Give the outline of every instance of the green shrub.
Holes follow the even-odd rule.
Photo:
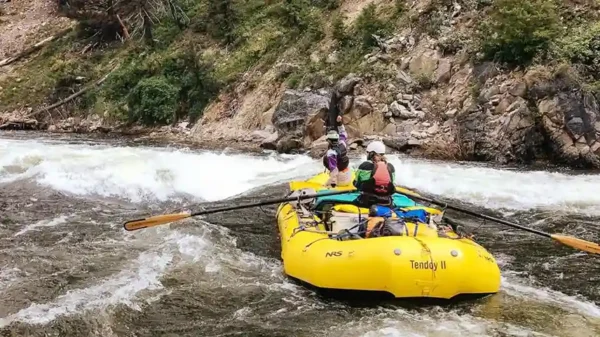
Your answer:
[[[417,88],[423,90],[430,90],[433,85],[433,80],[430,75],[423,73],[421,73],[416,76],[415,81],[416,79]]]
[[[167,124],[173,122],[176,109],[178,104],[179,88],[170,83],[165,77],[161,76],[142,79],[132,90],[128,97],[129,116],[131,121],[141,121],[144,125]]]
[[[354,35],[360,38],[362,49],[366,50],[378,44],[373,36],[374,35],[384,36],[390,34],[391,25],[387,22],[379,17],[375,3],[371,3],[362,10],[361,14],[357,17],[354,28]]]
[[[408,0],[395,0],[394,5],[394,13],[395,17],[397,17],[407,12],[408,7],[406,1]]]
[[[239,21],[238,9],[236,8],[233,0],[208,0],[208,8],[206,18],[207,23],[206,30],[213,38],[223,41],[228,44],[232,43],[236,40],[236,36],[234,30]]]
[[[493,59],[511,64],[523,64],[528,62],[538,53],[547,49],[550,43],[560,33],[559,20],[555,0],[531,0],[527,1],[517,0],[496,0],[493,4],[489,15],[480,25],[478,35],[481,49],[486,59]]]
[[[192,51],[176,54],[164,60],[162,66],[162,72],[169,82],[180,88],[179,95],[179,100],[182,104],[182,108],[177,111],[177,118],[188,116],[192,122],[201,116],[202,112],[211,99],[218,94],[220,87],[220,83],[214,78],[212,65],[198,60]]]
[[[375,4],[371,3],[365,7],[357,18],[352,27],[346,27],[344,23],[344,17],[341,15],[335,16],[332,23],[332,38],[337,41],[342,48],[351,49],[360,48],[364,53],[372,47],[377,45],[377,42],[373,35],[377,35],[382,37],[390,33],[392,26],[390,22],[380,17]]]
[[[309,36],[312,41],[319,40],[324,37],[323,33],[322,20],[319,9],[312,4],[309,0],[286,0],[268,9],[269,15],[280,22],[283,27],[287,29],[291,38],[289,42],[296,42],[296,36]]]
[[[350,41],[350,37],[347,31],[347,29],[344,23],[344,19],[342,15],[339,15],[334,17],[332,24],[332,38],[337,41],[340,46],[347,46]]]
[[[573,63],[583,65],[586,71],[592,78],[596,80],[600,79],[600,21],[593,24],[586,24],[574,30],[569,34],[558,41],[558,53]]]
[[[107,80],[104,86],[104,91],[107,98],[113,101],[119,101],[124,99],[132,88],[142,79],[148,75],[148,71],[137,62],[132,62],[117,69]]]
[[[321,8],[329,10],[333,10],[338,8],[340,4],[340,0],[311,0],[311,5]]]
[[[143,119],[143,124],[162,124],[167,120],[171,123],[173,116],[176,120],[188,116],[192,122],[200,117],[205,107],[218,93],[221,87],[221,82],[215,79],[214,72],[212,65],[199,59],[190,48],[168,54],[164,53],[156,53],[140,58],[134,58],[112,74],[107,81],[104,87],[104,94],[107,99],[114,102],[119,106],[126,102],[129,108],[142,106],[142,95],[140,90],[145,89],[150,84],[157,88],[165,81],[173,88],[177,89],[176,98],[176,109],[171,110],[168,119],[158,112],[153,111],[144,115],[144,118],[140,118],[139,109],[129,113],[130,119],[135,121]],[[145,83],[134,93],[131,89],[137,87],[144,81],[152,78],[154,82]],[[157,117],[154,122],[150,119]]]

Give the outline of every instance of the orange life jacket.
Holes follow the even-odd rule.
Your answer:
[[[376,194],[381,195],[387,195],[391,194],[390,188],[392,187],[392,178],[387,166],[387,163],[383,161],[378,162],[374,163],[374,167],[372,172],[373,186],[373,190]]]

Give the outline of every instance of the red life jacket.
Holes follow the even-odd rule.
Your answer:
[[[373,180],[373,190],[376,194],[381,195],[388,195],[392,194],[389,188],[393,188],[392,179],[391,174],[388,169],[387,163],[382,161],[374,163],[374,167],[371,176]]]

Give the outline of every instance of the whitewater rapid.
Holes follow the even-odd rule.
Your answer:
[[[116,147],[100,145],[75,145],[51,144],[34,140],[0,140],[0,183],[26,179],[32,179],[40,184],[60,191],[81,195],[96,195],[108,197],[124,198],[134,202],[149,201],[164,201],[182,195],[208,201],[214,201],[230,197],[257,187],[310,176],[323,170],[320,162],[303,155],[274,155],[258,156],[194,151],[183,149],[170,149],[135,147]],[[600,175],[584,174],[577,175],[542,171],[530,171],[524,172],[452,163],[418,160],[391,155],[388,160],[395,165],[397,184],[492,209],[521,210],[534,209],[600,215]],[[356,168],[362,160],[353,158],[351,165]]]
[[[0,261],[0,297],[7,301],[37,278],[49,277],[62,268],[77,271],[108,256],[115,260],[112,254],[123,254],[121,263],[110,268],[115,270],[97,277],[92,274],[88,281],[68,290],[58,290],[55,297],[31,302],[4,312],[0,308],[0,329],[16,323],[47,326],[62,318],[121,305],[140,311],[173,292],[163,279],[180,278],[181,282],[211,294],[222,292],[242,299],[253,293],[268,294],[269,304],[261,307],[266,300],[255,300],[228,314],[224,321],[253,323],[262,320],[298,321],[300,316],[313,317],[308,324],[330,336],[488,336],[496,333],[523,336],[591,336],[600,328],[600,307],[589,299],[538,286],[534,277],[527,273],[511,271],[512,265],[521,258],[508,251],[496,255],[503,271],[501,294],[495,300],[467,313],[437,309],[421,315],[402,309],[370,309],[365,317],[349,321],[330,312],[342,309],[331,308],[282,276],[281,264],[276,260],[241,250],[228,229],[194,220],[200,226],[176,228],[159,227],[127,234],[119,226],[129,216],[112,209],[65,209],[50,217],[16,224],[14,228],[0,224],[3,243],[17,243],[14,247],[0,248],[0,253],[22,256],[34,262],[39,255],[44,271],[34,276],[35,268],[12,260]],[[168,148],[112,146],[97,144],[70,144],[33,140],[0,139],[0,189],[11,184],[27,182],[80,199],[102,197],[140,204],[187,201],[219,201],[269,185],[306,178],[323,170],[320,161],[301,155],[250,155]],[[463,164],[411,159],[400,156],[388,156],[396,168],[398,185],[496,210],[513,211],[547,211],[600,216],[600,177],[595,175],[554,173],[543,171],[521,171]],[[498,313],[504,310],[513,310],[524,318],[516,320]],[[86,230],[97,235],[81,244],[77,237]],[[35,241],[52,234],[58,236],[53,243]],[[569,264],[580,256],[575,252],[563,259]],[[26,197],[32,205],[38,202],[37,197]],[[324,309],[329,320],[320,322]],[[357,167],[361,159],[352,159],[352,166]],[[62,262],[45,271],[46,267],[57,261]],[[61,248],[61,244],[70,249],[67,254]]]

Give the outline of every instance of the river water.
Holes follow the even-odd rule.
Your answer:
[[[499,261],[502,272],[502,286],[499,294],[478,300],[448,305],[412,306],[400,303],[362,305],[324,298],[292,282],[282,274],[273,206],[219,214],[133,232],[123,231],[122,222],[139,217],[283,196],[289,179],[305,178],[322,170],[319,162],[304,156],[252,155],[230,152],[212,152],[173,147],[135,146],[124,140],[94,140],[71,136],[59,138],[18,133],[0,135],[0,336],[411,336],[600,336],[600,258],[554,244],[551,240],[456,214]],[[417,191],[547,231],[572,235],[596,242],[600,240],[600,175],[493,168],[481,165],[427,161],[391,156],[400,183]]]

